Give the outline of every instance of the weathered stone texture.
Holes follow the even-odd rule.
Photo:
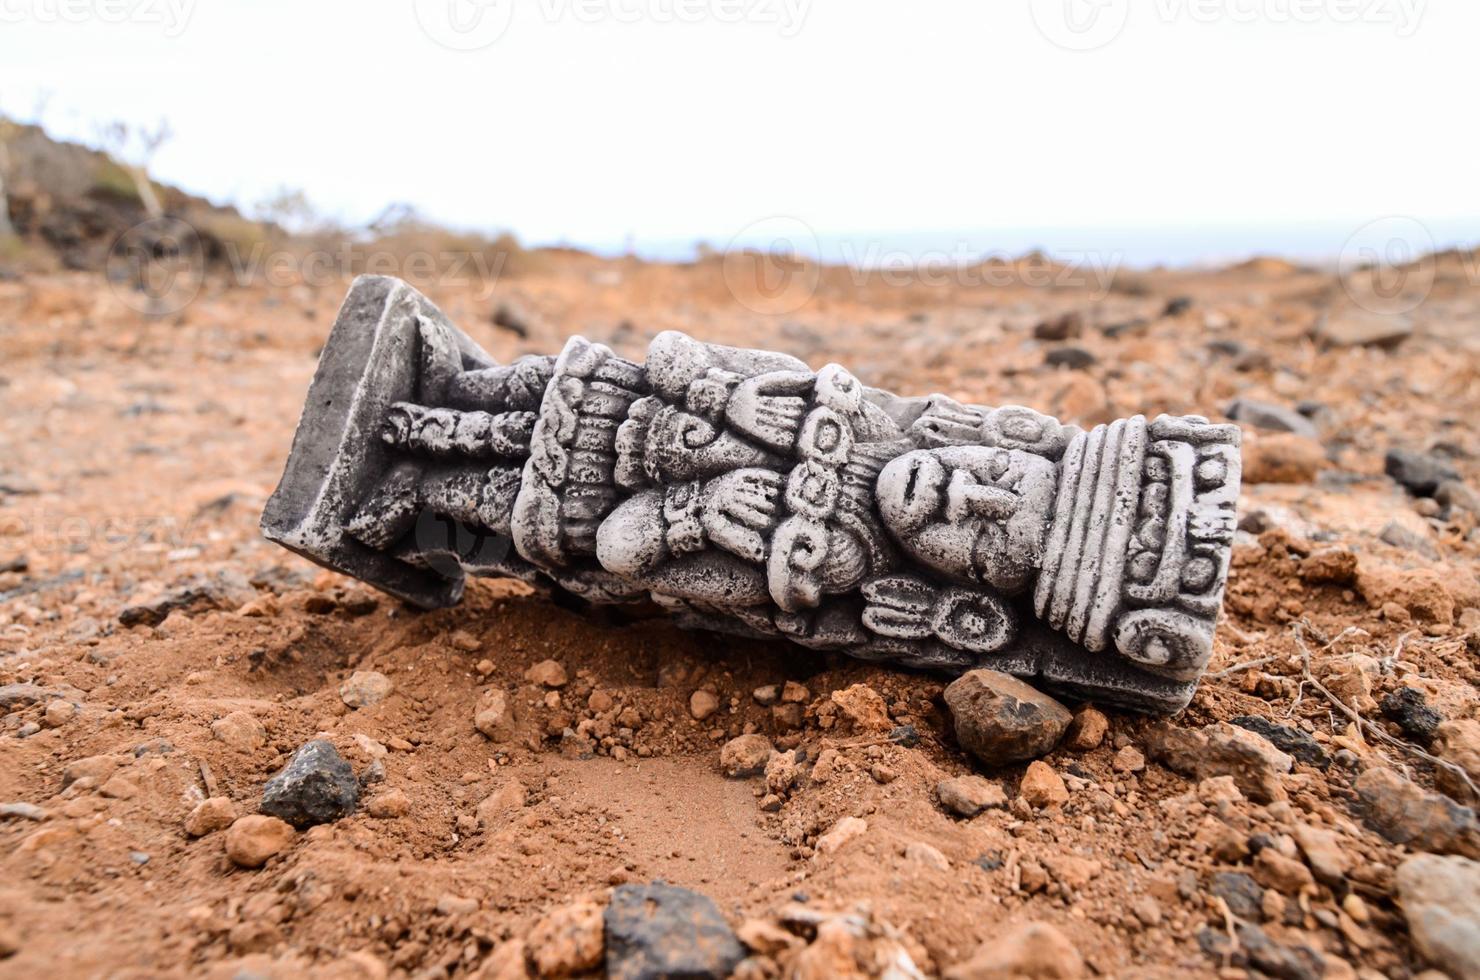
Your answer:
[[[984,667],[1036,680],[1052,689],[1143,709],[1173,711],[1186,703],[1207,661],[1227,574],[1240,472],[1238,428],[1191,417],[1128,418],[1085,431],[1026,408],[969,406],[942,396],[903,398],[868,387],[836,363],[815,370],[788,355],[705,344],[673,331],[655,337],[641,365],[577,337],[560,354],[497,365],[415,290],[397,280],[363,276],[352,287],[321,359],[284,477],[262,518],[265,534],[312,559],[428,608],[457,601],[465,574],[510,576],[566,590],[594,602],[657,601],[685,626],[792,641],[803,646],[953,673]]]

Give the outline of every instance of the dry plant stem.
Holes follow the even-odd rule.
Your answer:
[[[1307,630],[1319,637],[1319,632],[1305,619],[1292,623],[1292,634],[1301,651],[1302,661],[1303,684],[1308,683],[1331,703],[1335,709],[1358,726],[1359,730],[1381,742],[1405,751],[1435,766],[1451,772],[1473,793],[1480,796],[1480,791],[1463,768],[1440,758],[1412,744],[1396,738],[1362,716],[1358,711],[1339,699],[1314,677],[1311,668],[1311,652],[1304,640],[1303,632]],[[1328,649],[1354,629],[1349,627],[1335,638],[1324,643],[1321,650]],[[1407,634],[1398,641],[1400,647]],[[1399,654],[1395,648],[1394,658]]]
[[[1241,945],[1236,930],[1234,917],[1225,899],[1219,896],[1214,898],[1218,909],[1222,915],[1225,929],[1230,942],[1230,946],[1224,958],[1225,967],[1230,966],[1234,954],[1239,951]]]
[[[1248,670],[1253,669],[1272,663],[1279,659],[1279,655],[1272,655],[1240,663],[1220,671],[1212,672],[1206,676],[1210,679],[1218,679]]]
[[[218,786],[211,768],[207,762],[203,759],[199,761],[199,769],[200,773],[207,797],[214,797],[219,795]]]

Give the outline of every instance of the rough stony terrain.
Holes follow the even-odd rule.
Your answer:
[[[458,609],[420,613],[261,541],[255,522],[280,472],[317,353],[347,282],[273,288],[214,279],[180,312],[145,318],[124,286],[91,273],[27,273],[0,285],[0,976],[426,978],[682,974],[757,977],[1480,977],[1480,833],[1473,810],[1480,773],[1480,298],[1474,255],[1440,257],[1424,302],[1404,318],[1371,318],[1332,275],[1268,260],[1220,271],[1126,274],[1108,294],[1005,267],[994,286],[900,284],[838,270],[784,269],[815,294],[806,305],[717,259],[673,267],[554,253],[491,288],[417,283],[496,357],[555,350],[577,331],[635,357],[660,329],[842,362],[871,384],[989,404],[1020,402],[1082,423],[1157,411],[1236,417],[1247,430],[1240,538],[1211,672],[1189,709],[1169,722],[1072,703],[1066,732],[1051,704],[1029,713],[1051,751],[1030,763],[994,764],[958,744],[942,677],[887,670],[782,645],[680,632],[647,610],[575,610],[517,583],[478,581]],[[316,739],[285,779],[267,783]]]

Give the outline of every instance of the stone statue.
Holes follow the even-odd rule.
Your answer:
[[[980,666],[1011,672],[1070,695],[1146,710],[1173,711],[1185,706],[1211,654],[1213,630],[1227,576],[1240,474],[1239,429],[1194,417],[1128,418],[1085,431],[1026,408],[965,405],[942,396],[904,398],[870,388],[835,363],[816,370],[785,354],[706,344],[672,331],[654,337],[641,365],[577,337],[556,357],[527,357],[499,366],[408,284],[390,278],[362,277],[351,288],[320,361],[283,478],[262,519],[264,534],[300,554],[423,607],[457,602],[465,574],[513,576],[606,604],[652,599],[684,626],[791,642],[909,667],[958,672]]]

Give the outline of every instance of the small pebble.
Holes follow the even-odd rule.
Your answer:
[[[227,831],[225,845],[227,857],[240,867],[252,869],[260,867],[290,844],[295,836],[293,828],[287,823],[274,817],[258,814],[238,818]]]
[[[186,833],[193,837],[200,837],[231,826],[237,816],[235,806],[229,798],[222,796],[208,798],[198,804],[185,819],[184,826]]]
[[[568,683],[568,676],[563,666],[553,659],[547,659],[532,666],[524,674],[525,680],[550,688],[562,688]]]
[[[48,704],[43,714],[42,723],[49,728],[59,728],[71,721],[76,715],[77,708],[72,702],[65,700],[55,700]]]
[[[714,692],[706,690],[695,690],[691,696],[689,702],[689,709],[692,716],[695,720],[702,721],[707,719],[717,711],[719,706],[719,699]]]
[[[10,802],[0,804],[0,819],[24,819],[38,822],[47,818],[47,811],[41,807],[27,802]]]
[[[372,706],[384,700],[392,692],[393,684],[389,678],[377,671],[355,671],[340,687],[339,692],[343,703],[354,709]]]
[[[1022,799],[1031,806],[1039,809],[1063,805],[1069,801],[1069,792],[1062,778],[1052,767],[1041,761],[1034,761],[1028,767],[1019,786],[1019,792]]]

